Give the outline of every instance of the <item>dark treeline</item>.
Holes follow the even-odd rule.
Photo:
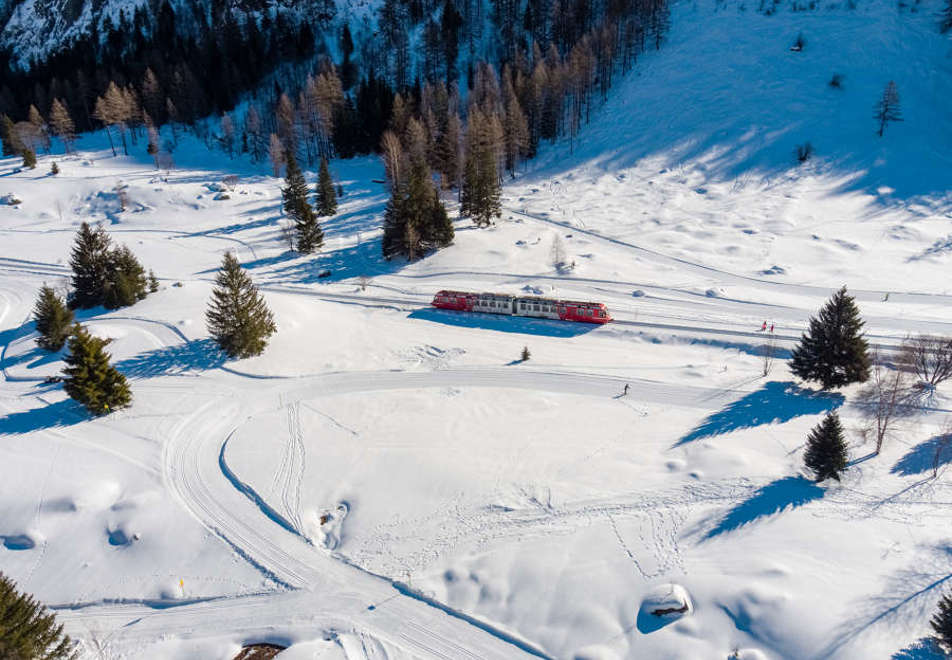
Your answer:
[[[331,154],[346,157],[377,150],[394,111],[421,119],[432,147],[428,158],[434,170],[453,176],[438,165],[437,146],[457,112],[465,121],[475,95],[480,111],[503,124],[505,169],[533,154],[540,140],[574,133],[587,117],[594,96],[605,96],[615,73],[629,69],[645,47],[659,47],[668,25],[667,0],[443,0],[386,0],[378,15],[378,31],[355,42],[347,26],[331,31],[334,3],[323,1],[309,8],[308,21],[296,22],[283,13],[243,13],[216,2],[200,10],[176,13],[167,0],[153,12],[141,6],[131,15],[122,11],[117,25],[108,18],[43,62],[35,62],[26,70],[16,69],[14,53],[0,53],[0,109],[37,149],[45,148],[50,134],[59,135],[51,115],[66,112],[77,132],[109,126],[124,146],[127,128],[135,138],[147,126],[189,125],[206,116],[221,115],[220,139],[227,152],[247,152],[260,161],[269,152],[272,133],[310,165]],[[314,61],[319,61],[310,75],[274,74],[282,65]],[[239,98],[252,91],[255,98],[242,118],[230,114]],[[410,55],[410,35],[417,30],[422,37],[422,48]],[[334,40],[340,61],[332,63],[326,56],[328,40]],[[459,96],[471,98],[467,107],[459,107]],[[455,88],[465,80],[463,93]]]

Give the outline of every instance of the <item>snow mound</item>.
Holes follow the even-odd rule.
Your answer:
[[[0,203],[10,206],[17,206],[23,202],[13,193],[8,193],[0,197]]]
[[[683,586],[673,583],[665,583],[656,586],[648,591],[643,598],[637,619],[637,627],[644,635],[657,630],[692,613],[694,608],[692,600],[687,591]]]

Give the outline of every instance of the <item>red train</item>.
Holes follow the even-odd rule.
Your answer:
[[[460,311],[522,316],[588,323],[602,324],[613,321],[604,304],[600,303],[570,301],[528,296],[517,296],[489,293],[476,293],[442,290],[435,295],[432,305],[437,308]]]

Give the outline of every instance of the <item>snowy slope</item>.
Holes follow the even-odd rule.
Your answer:
[[[380,259],[381,166],[370,159],[331,164],[346,193],[320,254],[302,258],[288,252],[281,231],[279,180],[188,141],[174,153],[180,169],[156,174],[142,144],[130,158],[111,158],[101,136],[87,136],[53,179],[46,155],[34,171],[19,172],[13,159],[0,161],[0,196],[13,191],[23,202],[0,214],[0,569],[53,606],[91,658],[229,658],[249,640],[292,644],[294,653],[350,658],[728,658],[932,658],[923,644],[929,615],[948,581],[950,475],[931,478],[932,451],[951,411],[944,387],[927,412],[905,424],[877,458],[860,438],[854,388],[826,395],[795,384],[781,360],[763,378],[761,322],[770,320],[781,359],[829,292],[846,282],[857,295],[872,343],[889,353],[909,331],[952,333],[943,249],[929,249],[950,232],[946,183],[951,135],[940,103],[950,89],[948,43],[934,33],[927,2],[914,15],[883,2],[767,16],[729,3],[680,3],[667,50],[646,56],[574,145],[549,146],[529,171],[505,187],[507,211],[493,229],[478,231],[459,221],[455,245],[412,265]],[[40,283],[65,284],[69,244],[81,220],[100,221],[161,277],[162,290],[131,308],[82,314],[92,332],[114,338],[109,351],[133,384],[134,406],[109,418],[89,420],[45,379],[63,365],[36,348],[28,312]],[[211,348],[201,319],[216,267],[234,249],[275,311],[279,331],[261,357],[227,363]],[[617,322],[599,328],[433,311],[427,302],[442,287],[604,300]],[[840,483],[815,485],[800,477],[804,436],[832,408],[841,411],[855,460]],[[900,85],[906,119],[877,138],[869,107],[890,77]],[[669,593],[686,593],[692,606],[683,616],[658,619],[648,611]],[[232,199],[217,201],[207,185],[232,172],[242,177]],[[551,266],[550,247],[558,234],[576,267],[567,274]],[[817,146],[816,160],[797,168],[790,150],[805,139]],[[119,212],[112,189],[127,184],[130,208]],[[826,89],[833,70],[844,74],[844,90]],[[787,50],[800,30],[808,42],[802,54]]]

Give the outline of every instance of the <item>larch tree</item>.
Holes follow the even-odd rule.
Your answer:
[[[889,81],[884,90],[881,98],[876,104],[874,108],[874,117],[879,124],[878,135],[882,138],[885,128],[889,122],[896,122],[903,121],[900,104],[898,89],[894,81]]]
[[[808,332],[803,334],[799,343],[793,350],[790,362],[790,371],[803,380],[820,382],[825,390],[858,382],[864,382],[869,378],[871,362],[868,346],[863,334],[864,325],[854,299],[848,295],[845,285],[822,307],[817,316],[811,318]]]
[[[20,155],[24,149],[24,145],[20,139],[13,122],[10,117],[4,114],[0,118],[0,141],[2,141],[2,156],[11,156]]]
[[[337,198],[333,180],[330,173],[327,158],[321,158],[318,181],[316,192],[316,198],[317,216],[324,217],[334,216],[337,212]]]
[[[64,632],[62,624],[57,624],[54,614],[46,610],[44,606],[30,595],[17,589],[15,583],[5,575],[0,572],[0,657],[12,660],[73,660],[76,656],[73,642]]]
[[[35,106],[31,105],[28,111],[28,121],[33,126],[35,134],[38,136],[39,144],[45,152],[49,152],[51,144],[47,123]]]
[[[216,284],[206,312],[206,321],[209,332],[222,350],[231,357],[242,358],[258,355],[263,352],[271,335],[276,331],[273,315],[251,279],[244,271],[233,253],[227,252],[224,257],[222,266],[216,278]]]
[[[813,474],[817,483],[831,478],[839,481],[839,475],[848,465],[848,453],[844,438],[843,429],[838,416],[835,411],[828,414],[810,433],[807,440],[807,446],[804,458],[804,464]]]
[[[64,370],[64,389],[69,396],[81,404],[92,414],[102,415],[127,406],[131,403],[132,395],[125,377],[110,364],[111,356],[104,350],[109,340],[93,336],[81,325],[77,323],[73,328],[69,342],[69,351],[64,360],[67,366]]]
[[[50,115],[50,125],[52,132],[63,143],[66,154],[70,153],[76,137],[75,125],[65,105],[58,99],[54,99],[51,106]]]
[[[272,168],[272,172],[275,177],[279,176],[281,172],[281,168],[285,165],[285,151],[279,136],[274,133],[270,133],[268,153]]]
[[[73,321],[73,313],[51,287],[44,285],[40,290],[33,312],[33,317],[39,336],[36,340],[37,345],[44,350],[55,352],[61,350],[70,334]]]

